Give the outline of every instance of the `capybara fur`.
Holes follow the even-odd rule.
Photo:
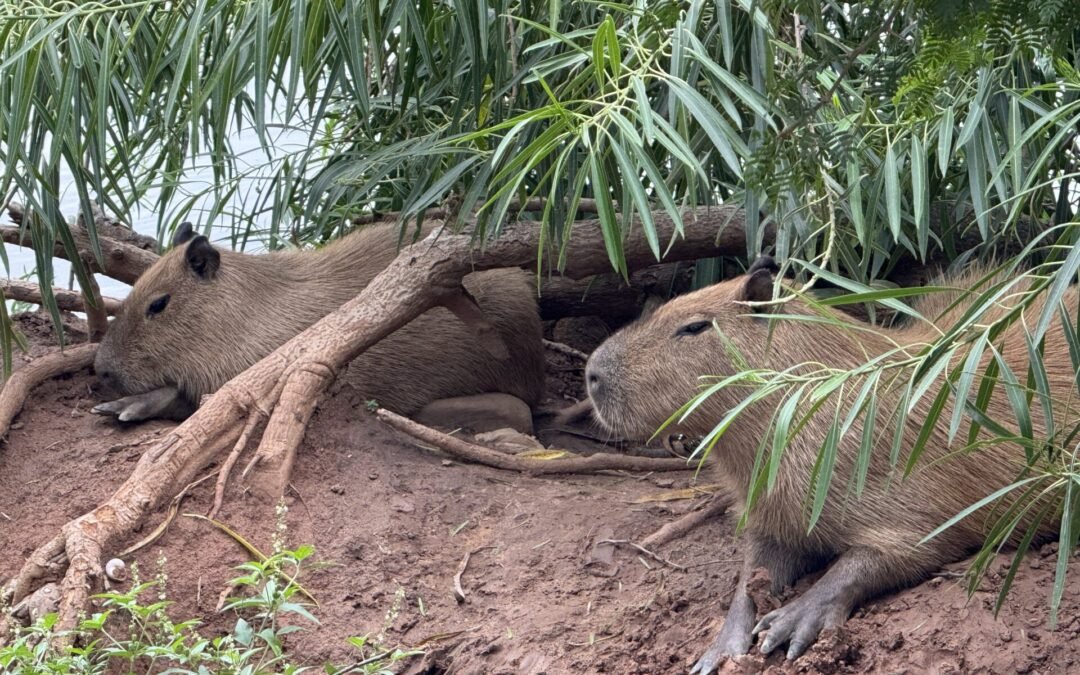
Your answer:
[[[951,396],[910,476],[903,477],[904,465],[944,380],[941,376],[905,418],[898,468],[890,460],[901,387],[885,372],[876,393],[876,427],[865,488],[857,498],[851,485],[862,441],[862,415],[838,441],[828,499],[818,521],[809,532],[811,482],[815,464],[834,418],[845,420],[865,379],[856,379],[845,388],[838,414],[836,397],[818,409],[784,451],[773,489],[761,495],[746,518],[747,554],[742,581],[720,634],[694,671],[708,674],[725,656],[747,652],[757,631],[769,630],[760,647],[766,652],[787,643],[789,659],[797,656],[813,642],[822,628],[841,626],[855,606],[874,595],[911,584],[982,545],[997,512],[983,509],[920,546],[921,539],[974,503],[1017,480],[1027,463],[1020,444],[996,443],[968,452],[955,452],[967,444],[968,421],[950,446]],[[700,376],[730,376],[744,369],[737,364],[778,371],[805,365],[797,373],[825,368],[848,370],[901,347],[889,360],[897,362],[917,352],[957,322],[972,303],[963,300],[951,307],[986,271],[976,269],[944,281],[955,291],[928,294],[913,306],[935,326],[918,320],[896,328],[873,328],[849,316],[797,299],[773,308],[758,303],[773,299],[775,263],[766,258],[755,262],[748,274],[674,299],[609,338],[591,356],[586,369],[586,385],[597,419],[618,435],[641,438],[651,434],[701,389]],[[758,401],[738,416],[711,451],[718,475],[745,505],[756,455],[786,394],[779,393]],[[1044,357],[1057,423],[1075,424],[1080,417],[1075,409],[1076,381],[1060,319],[1056,316],[1045,336]],[[777,589],[792,583],[807,571],[830,564],[828,572],[803,595],[755,624],[755,609],[743,587],[750,570],[766,567]],[[677,427],[680,432],[701,439],[752,391],[747,384],[721,388]],[[1044,305],[1037,301],[994,343],[1022,386],[1030,358],[1022,324],[1033,326]],[[1011,429],[1016,427],[1004,384],[998,383],[988,404],[988,417]],[[1030,280],[1018,279],[1017,286],[977,320],[982,325],[1001,317]],[[1047,432],[1038,395],[1031,403],[1035,439]],[[771,312],[829,318],[829,323],[769,317]],[[1069,288],[1063,306],[1077,308],[1077,289]],[[967,347],[954,356],[949,369],[962,363]],[[992,350],[986,349],[978,373],[985,372]],[[1052,513],[1042,534],[1053,533],[1056,518]],[[1013,538],[1014,545],[1027,528],[1022,524]],[[974,400],[980,381],[977,377],[969,398]]]
[[[139,394],[170,386],[195,403],[355,296],[398,255],[398,228],[390,223],[372,224],[315,251],[291,250],[253,256],[212,247],[205,236],[195,236],[187,223],[178,230],[173,247],[138,279],[103,340],[95,361],[96,372],[124,394]],[[542,399],[544,379],[542,332],[532,280],[522,269],[504,269],[470,273],[462,281],[506,346],[510,358],[498,359],[479,346],[475,331],[442,306],[431,309],[361,354],[341,377],[366,397],[395,412],[408,415],[437,399],[491,392],[511,393],[533,407]]]

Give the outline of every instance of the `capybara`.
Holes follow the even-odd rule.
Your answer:
[[[99,406],[97,412],[116,414],[125,421],[157,416],[184,417],[202,398],[356,295],[398,255],[398,229],[391,223],[371,224],[316,251],[293,250],[254,256],[216,248],[185,223],[176,231],[172,249],[139,277],[101,344],[94,365],[99,376],[129,398]],[[513,395],[533,407],[543,394],[544,362],[541,327],[532,280],[524,270],[506,269],[470,273],[462,281],[508,350],[508,358],[497,358],[479,346],[475,331],[444,307],[433,308],[361,354],[341,377],[386,408],[408,416],[434,400],[492,392]]]
[[[850,490],[863,436],[862,414],[838,441],[828,499],[817,523],[809,530],[808,495],[816,462],[834,419],[845,420],[864,379],[849,385],[838,409],[835,397],[817,409],[784,451],[772,489],[760,495],[746,519],[746,552],[741,579],[720,633],[692,670],[709,674],[727,656],[747,653],[759,632],[768,631],[759,648],[766,654],[786,643],[788,658],[797,658],[825,628],[842,626],[856,606],[875,595],[912,584],[983,545],[994,515],[983,509],[921,545],[922,539],[972,504],[1017,480],[1027,460],[1020,444],[992,444],[971,452],[954,452],[967,444],[964,430],[950,448],[951,399],[935,425],[911,476],[903,477],[904,465],[944,378],[916,402],[902,429],[899,467],[890,460],[901,388],[884,376],[875,395],[877,422],[865,485],[860,497]],[[812,321],[769,317],[774,285],[775,262],[762,257],[743,276],[673,299],[645,318],[613,335],[592,354],[586,366],[586,385],[597,419],[614,432],[630,438],[649,436],[700,389],[699,375],[730,376],[748,367],[782,371],[789,368],[849,370],[900,347],[902,351],[886,358],[898,363],[942,334],[922,320],[894,328],[872,328],[846,315],[797,299],[782,304],[782,313],[817,317]],[[745,506],[757,452],[785,395],[779,392],[753,404],[733,422],[712,450],[715,469]],[[1080,417],[1066,402],[1075,399],[1076,381],[1060,319],[1056,317],[1046,334],[1044,350],[1056,421],[1072,424]],[[752,570],[765,567],[777,591],[827,564],[828,570],[805,593],[757,621],[755,604],[745,590]],[[952,327],[971,304],[960,300],[984,272],[973,270],[945,281],[954,291],[926,295],[914,307],[942,328]],[[721,388],[677,427],[680,432],[701,439],[750,393],[747,384]],[[1020,320],[994,342],[1021,384],[1026,378],[1029,352]],[[988,405],[988,417],[1004,424],[1015,419],[1004,384],[997,384]],[[1047,431],[1039,401],[1031,403],[1035,439]],[[1011,293],[979,318],[982,325],[1004,315]],[[1031,326],[1043,308],[1037,301],[1025,310]],[[1069,288],[1063,306],[1077,308],[1077,289]],[[1038,533],[1042,537],[1055,531],[1052,515]],[[1017,279],[1016,292],[1031,287],[1028,279]],[[988,365],[991,350],[986,350],[979,373]],[[1028,529],[1022,524],[1012,544]],[[951,363],[958,366],[967,347]],[[976,378],[971,400],[980,387]]]

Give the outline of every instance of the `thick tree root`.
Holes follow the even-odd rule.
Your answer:
[[[642,546],[651,549],[657,548],[682,537],[697,527],[712,520],[724,514],[733,503],[731,496],[723,492],[719,492],[710,498],[708,502],[701,509],[690,512],[666,524],[655,532],[644,538],[641,542]]]
[[[15,416],[19,413],[34,387],[46,380],[67,373],[74,372],[92,365],[97,348],[96,344],[86,344],[54,352],[36,359],[15,371],[0,390],[0,437],[6,434]]]
[[[696,467],[681,459],[653,458],[604,453],[599,453],[588,456],[548,460],[514,456],[466,441],[435,430],[384,409],[375,412],[379,419],[396,429],[435,446],[458,459],[501,469],[533,474],[589,473],[614,470],[631,471],[670,471],[691,470]]]
[[[130,477],[106,503],[64,526],[56,537],[34,552],[6,588],[6,601],[15,604],[45,582],[62,575],[58,630],[73,629],[93,590],[100,586],[103,559],[121,545],[152,511],[171,501],[178,486],[188,485],[200,471],[237,444],[252,415],[268,412],[269,419],[248,479],[257,483],[255,492],[279,497],[283,492],[308,420],[336,373],[366,349],[436,305],[451,304],[461,309],[461,279],[473,271],[503,267],[535,267],[540,236],[535,223],[504,227],[503,235],[475,252],[471,236],[437,233],[407,248],[356,297],[223,386],[188,419],[143,454]],[[664,214],[654,214],[659,239],[674,242],[669,258],[743,254],[746,247],[740,211],[730,206],[690,211],[682,224],[686,236],[674,240],[676,224]],[[575,229],[575,247],[568,251],[563,274],[579,279],[610,269],[598,222],[584,222]],[[504,456],[503,468],[545,473],[600,469],[655,470],[664,465],[638,458],[618,456],[620,463],[611,463],[604,456],[521,465],[522,459]],[[655,259],[638,226],[624,244],[625,258],[630,269],[649,264]],[[665,460],[672,469],[687,467],[684,460]],[[78,352],[89,364],[93,347]]]

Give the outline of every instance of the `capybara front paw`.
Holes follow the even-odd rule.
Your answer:
[[[817,639],[822,630],[827,627],[838,627],[842,625],[847,615],[847,609],[832,601],[817,599],[811,596],[803,596],[780,608],[766,614],[753,629],[754,635],[767,630],[765,638],[761,643],[760,649],[763,654],[768,654],[784,644],[788,645],[786,657],[790,661],[803,654]]]
[[[155,390],[122,398],[97,405],[92,409],[92,413],[115,416],[121,422],[136,422],[155,418],[174,419],[182,419],[191,413],[193,407],[185,401],[176,388],[164,387]]]
[[[748,652],[753,641],[753,636],[748,632],[722,629],[705,653],[696,663],[690,671],[691,675],[708,675],[716,670],[719,665],[728,657],[744,655]],[[729,625],[726,621],[725,628]]]

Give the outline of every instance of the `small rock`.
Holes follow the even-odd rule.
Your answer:
[[[414,505],[410,502],[401,498],[395,498],[391,500],[391,507],[396,511],[403,513],[411,513],[415,511]]]
[[[658,479],[652,481],[656,486],[663,489],[669,489],[673,487],[675,483],[674,479],[666,478]]]
[[[476,434],[475,439],[478,443],[499,451],[514,454],[530,450],[544,449],[543,445],[534,437],[521,433],[510,428],[502,428],[488,432]]]
[[[895,651],[901,648],[904,643],[904,638],[902,632],[897,632],[885,641],[884,646],[887,650]]]
[[[9,429],[12,430],[18,430],[24,427],[24,423],[22,422],[15,422],[10,425]]]
[[[586,353],[590,353],[604,341],[610,333],[610,329],[602,319],[594,316],[586,316],[582,317],[567,317],[557,320],[553,330],[553,340],[562,343]]]
[[[449,467],[453,465],[453,461],[448,459],[445,459],[441,461],[441,465],[444,467]]]
[[[341,485],[335,484],[329,487],[330,491],[336,494],[341,495],[345,494],[345,489]]]

